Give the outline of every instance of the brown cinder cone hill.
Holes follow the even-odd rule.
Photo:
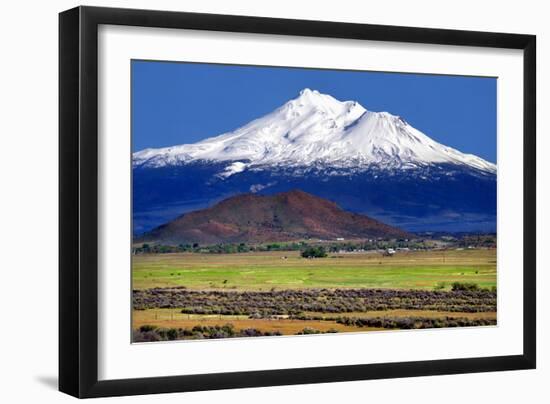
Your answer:
[[[142,242],[155,242],[166,244],[197,243],[201,244],[234,243],[243,242],[252,243],[288,241],[312,238],[327,239],[344,238],[349,239],[380,238],[411,238],[411,234],[366,216],[346,211],[333,202],[299,190],[295,190],[267,196],[255,194],[243,194],[228,198],[209,208],[187,213],[142,235],[135,241]]]

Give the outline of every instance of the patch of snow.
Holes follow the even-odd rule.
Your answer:
[[[238,161],[233,163],[226,167],[225,168],[223,172],[218,174],[219,177],[223,178],[227,178],[234,174],[239,173],[245,170],[247,166],[248,165],[244,163]]]
[[[261,191],[262,190],[272,186],[275,185],[275,182],[271,182],[267,184],[255,184],[251,185],[249,189],[251,193],[256,193]]]

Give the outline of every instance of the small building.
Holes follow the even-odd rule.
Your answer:
[[[386,256],[393,256],[396,252],[393,248],[389,248],[385,250],[383,255]]]

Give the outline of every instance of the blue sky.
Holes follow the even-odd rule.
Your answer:
[[[301,89],[308,87],[331,95],[340,100],[356,100],[370,111],[385,111],[401,116],[412,125],[437,141],[465,152],[475,154],[496,164],[496,102],[497,80],[492,78],[344,71],[309,69],[140,61],[132,61],[132,130],[133,152],[149,147],[161,147],[194,142],[232,130],[271,111],[297,95]]]

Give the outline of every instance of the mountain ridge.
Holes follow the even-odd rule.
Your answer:
[[[375,218],[385,223],[411,231],[496,231],[496,166],[476,156],[465,154],[436,142],[407,123],[404,118],[385,112],[370,112],[355,101],[340,101],[331,96],[305,88],[300,94],[269,113],[235,130],[191,144],[139,151],[132,155],[133,189],[133,214],[134,234],[141,234],[173,219],[182,213],[205,208],[228,197],[249,192],[270,195],[295,189],[299,189],[323,198],[336,201],[343,209]]]
[[[298,95],[273,111],[235,130],[194,143],[156,149],[147,149],[133,153],[133,165],[153,168],[186,164],[193,162],[227,162],[228,164],[218,176],[225,178],[242,172],[247,169],[263,169],[276,166],[303,167],[314,164],[340,168],[368,169],[373,166],[384,169],[407,169],[435,164],[457,164],[490,173],[496,173],[496,165],[471,154],[466,154],[437,142],[408,124],[403,118],[386,112],[371,112],[355,101],[339,101],[331,96],[306,88]]]

